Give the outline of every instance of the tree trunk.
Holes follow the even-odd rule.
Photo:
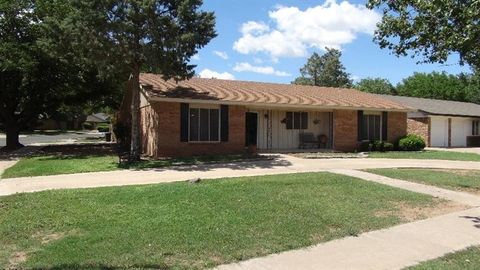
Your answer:
[[[14,150],[19,148],[23,146],[19,141],[19,135],[20,129],[15,125],[7,125],[5,126],[6,136],[6,149],[9,150]]]
[[[139,70],[135,70],[132,75],[132,89],[131,112],[131,137],[130,152],[129,161],[131,162],[140,161],[140,123],[139,119],[140,101],[140,89],[139,74]]]

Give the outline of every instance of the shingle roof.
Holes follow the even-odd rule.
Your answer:
[[[160,75],[150,74],[141,74],[140,79],[140,84],[149,97],[180,99],[210,100],[214,101],[227,102],[231,104],[273,105],[276,106],[312,106],[324,108],[347,108],[352,107],[357,108],[377,110],[409,111],[412,109],[379,96],[352,89],[331,88],[327,87],[305,86],[293,85],[230,80],[194,78],[176,83],[174,80],[164,81]]]
[[[429,114],[441,115],[462,116],[467,116],[480,117],[480,105],[472,103],[461,102],[431,99],[410,97],[399,96],[383,95],[378,95],[380,96],[398,103],[411,107]]]

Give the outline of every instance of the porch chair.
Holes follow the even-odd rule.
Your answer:
[[[314,148],[318,148],[319,146],[319,142],[317,138],[315,137],[313,133],[308,132],[306,133],[300,133],[299,136],[299,148],[301,149]]]

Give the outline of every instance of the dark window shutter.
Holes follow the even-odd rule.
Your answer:
[[[286,129],[291,130],[289,129],[293,129],[293,113],[291,112],[286,112]]]
[[[360,141],[364,140],[363,135],[364,134],[363,130],[364,126],[363,121],[363,111],[359,111],[357,112],[358,130],[357,135],[358,141]]]
[[[384,141],[388,140],[388,112],[383,112],[382,115],[382,140]]]
[[[180,106],[181,110],[180,115],[180,141],[183,142],[188,142],[188,134],[189,134],[188,130],[189,126],[189,104],[185,103],[181,103]]]
[[[306,130],[304,129],[308,129],[308,113],[306,112],[302,112],[301,115],[301,129]]]
[[[221,141],[224,142],[228,142],[229,138],[229,109],[228,105],[221,105],[220,111],[221,115],[220,117],[221,119]]]

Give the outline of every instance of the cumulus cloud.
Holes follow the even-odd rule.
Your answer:
[[[218,79],[233,80],[235,79],[234,75],[231,74],[227,72],[220,73],[209,69],[203,69],[199,74],[200,77],[203,78],[213,78]]]
[[[223,59],[226,60],[229,58],[227,53],[223,51],[215,51],[217,50],[213,51],[214,54]]]
[[[291,74],[287,73],[287,72],[275,70],[273,67],[269,66],[255,66],[245,62],[241,63],[237,63],[234,67],[233,70],[239,72],[251,72],[269,75],[273,75],[283,77],[287,76],[291,76]]]
[[[233,49],[243,54],[259,53],[260,52],[269,54],[274,59],[281,57],[305,57],[309,48],[323,49],[327,47],[340,49],[342,45],[350,43],[360,34],[367,34],[372,35],[376,28],[376,24],[380,21],[381,17],[379,13],[368,9],[364,6],[359,4],[352,4],[347,1],[343,1],[339,4],[334,0],[327,0],[324,4],[303,10],[296,7],[289,7],[279,6],[274,10],[269,12],[269,16],[272,22],[272,27],[262,22],[250,21],[243,24],[240,30],[242,36],[234,44]]]
[[[191,59],[196,61],[200,60],[200,58],[199,54],[196,54],[192,56]]]

